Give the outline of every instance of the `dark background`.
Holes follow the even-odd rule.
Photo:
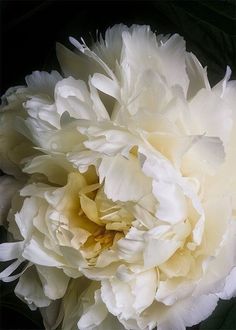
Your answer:
[[[188,49],[196,54],[204,66],[207,65],[212,84],[221,79],[225,72],[227,63],[234,72],[234,79],[236,75],[236,49],[235,37],[236,33],[236,27],[235,23],[236,13],[235,1],[152,1],[44,1],[16,1],[6,0],[0,2],[1,14],[1,95],[8,87],[18,84],[23,84],[25,75],[30,73],[34,70],[50,70],[57,67],[55,51],[55,42],[58,41],[70,47],[68,40],[69,35],[79,38],[83,36],[88,43],[95,34],[96,29],[103,31],[109,26],[122,22],[128,24],[149,24],[155,30],[161,33],[180,33],[186,40]]]
[[[195,54],[204,66],[207,66],[211,86],[223,78],[228,64],[233,72],[232,78],[236,80],[236,2],[231,0],[203,1],[58,1],[47,0],[41,1],[6,1],[0,1],[0,29],[1,33],[0,42],[0,91],[1,95],[11,86],[24,84],[24,77],[35,70],[46,70],[59,69],[55,51],[56,40],[73,49],[68,40],[69,35],[79,39],[82,35],[88,44],[95,38],[97,29],[103,33],[108,27],[121,22],[128,24],[147,24],[160,33],[178,33],[184,37],[187,43],[187,49]],[[27,306],[18,299],[11,293],[15,284],[1,284],[1,300],[0,304],[1,318],[0,329],[44,329],[38,312],[31,313]],[[228,302],[221,302],[217,310],[210,319],[193,329],[222,329],[227,330],[236,329],[236,309],[235,299]]]

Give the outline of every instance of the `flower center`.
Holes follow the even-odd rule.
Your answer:
[[[116,202],[116,203],[108,199],[104,193],[103,186],[99,184],[96,176],[94,177],[93,182],[89,182],[91,178],[86,180],[86,177],[79,173],[71,173],[69,176],[67,185],[64,187],[65,189],[63,200],[60,201],[60,208],[62,213],[68,220],[68,229],[73,235],[71,242],[72,246],[80,251],[90,266],[95,265],[98,256],[105,250],[110,248],[118,240],[123,237],[130,227],[132,222],[134,219],[132,214],[126,209],[122,203]]]

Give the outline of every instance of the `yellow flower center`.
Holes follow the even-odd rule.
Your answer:
[[[103,190],[103,186],[98,183],[98,179],[91,168],[87,173],[83,175],[77,172],[70,173],[68,179],[67,185],[62,189],[65,189],[63,198],[59,203],[60,213],[63,214],[63,219],[67,219],[67,227],[73,236],[71,243],[74,248],[79,249],[82,254],[87,261],[89,265],[95,265],[97,258],[105,249],[109,249],[116,241],[123,237],[130,227],[132,222],[134,219],[131,213],[125,209],[122,203],[115,203],[107,198]],[[64,220],[63,225],[66,224]]]

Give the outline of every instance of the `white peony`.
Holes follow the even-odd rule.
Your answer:
[[[70,39],[77,50],[73,52],[58,44],[57,50],[64,77],[57,73],[35,72],[26,79],[27,86],[12,89],[4,95],[1,111],[0,167],[7,174],[0,180],[0,191],[8,189],[5,195],[1,195],[0,214],[3,223],[8,222],[9,242],[0,245],[0,261],[16,260],[0,274],[1,280],[10,281],[20,277],[14,292],[33,309],[40,307],[46,329],[79,329],[84,330],[137,329],[180,330],[198,323],[208,317],[216,307],[219,298],[228,299],[236,295],[236,176],[236,81],[230,81],[230,68],[221,82],[211,89],[206,71],[192,53],[186,52],[184,39],[177,35],[169,37],[154,34],[148,26],[130,26],[118,25],[107,30],[105,35],[89,49],[85,43]],[[16,270],[23,263],[21,271]]]

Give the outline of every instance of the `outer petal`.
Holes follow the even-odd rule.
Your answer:
[[[236,286],[235,282],[236,272],[236,267],[234,267],[231,271],[229,275],[226,277],[225,284],[224,288],[221,293],[218,294],[218,296],[222,299],[231,299],[231,298],[236,296]]]
[[[62,79],[62,77],[57,71],[53,71],[50,73],[43,71],[34,71],[31,75],[27,75],[25,79],[29,89],[28,88],[27,93],[32,95],[36,94],[40,94],[46,96],[50,95],[49,96],[53,99],[54,93],[54,89],[57,82]]]
[[[191,120],[190,124],[192,128],[192,133],[200,135],[205,134],[208,136],[219,137],[223,142],[225,146],[229,140],[230,132],[232,127],[231,110],[229,106],[219,97],[213,93],[205,89],[201,89],[197,94],[191,101],[189,105],[190,106]]]
[[[82,330],[93,328],[94,328],[102,323],[106,317],[108,313],[108,312],[105,305],[101,299],[101,296],[100,291],[96,290],[94,295],[95,297],[95,304],[93,305],[83,314],[78,323],[78,328]]]
[[[71,117],[78,119],[95,119],[95,114],[92,109],[92,105],[89,93],[86,84],[81,80],[76,80],[71,77],[64,79],[57,84],[55,90],[55,98],[57,109],[60,115],[67,111]]]
[[[178,301],[170,307],[167,307],[162,304],[157,303],[152,305],[138,322],[140,328],[145,330],[149,326],[152,330],[156,325],[158,330],[172,330],[176,329],[181,330],[185,330],[189,326],[197,324],[208,317],[212,313],[215,308],[217,304],[218,298],[214,295],[203,296],[205,295],[195,298],[190,297],[184,300]]]
[[[11,205],[11,202],[12,198],[21,186],[21,183],[16,180],[12,177],[4,175],[6,176],[0,176],[0,194],[1,198],[0,201],[0,225],[3,225],[5,221]]]
[[[41,313],[43,318],[43,322],[46,330],[52,330],[57,329],[57,328],[62,321],[63,314],[60,311],[60,305],[61,301],[59,300],[58,300],[51,302],[51,304],[50,305],[45,307],[41,307],[40,310]]]
[[[39,276],[40,280],[41,280],[44,292],[46,296],[53,300],[63,297],[66,291],[69,280],[69,277],[66,276],[61,269],[54,268],[52,267],[36,266]]]
[[[155,34],[153,34],[148,26],[134,26],[133,31],[127,32],[123,32],[122,36],[124,45],[123,61],[131,66],[134,72],[143,72],[150,69],[159,73],[165,78],[169,86],[180,85],[186,94],[187,91],[188,83],[188,78],[185,69],[185,43],[183,39],[176,34],[172,36],[167,40],[163,40],[158,44]],[[175,72],[175,77],[173,77],[173,69]]]
[[[27,303],[32,310],[34,310],[38,307],[43,307],[48,306],[51,302],[51,300],[47,297],[45,295],[43,291],[42,285],[40,281],[36,271],[34,267],[30,267],[20,278],[17,285],[15,289],[15,294],[22,300]]]
[[[206,68],[203,68],[201,64],[198,60],[195,55],[191,53],[187,53],[186,56],[186,70],[190,81],[189,84],[187,96],[189,100],[190,99],[195,96],[197,92],[203,88],[205,88],[210,91],[210,85],[207,76]]]

